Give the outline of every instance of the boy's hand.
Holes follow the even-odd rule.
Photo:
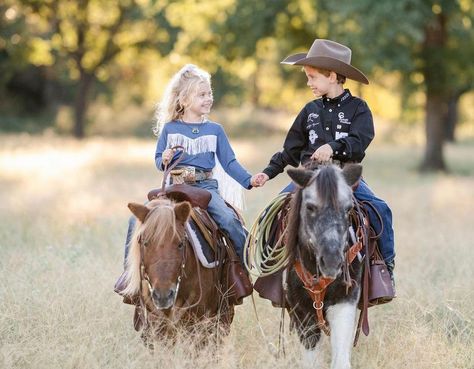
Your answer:
[[[324,163],[329,162],[333,154],[333,150],[331,146],[328,144],[326,144],[321,146],[315,151],[311,157],[311,159],[316,161],[319,163]]]
[[[174,155],[174,150],[170,149],[167,149],[163,152],[162,157],[162,162],[163,166],[167,165],[172,159]]]
[[[263,173],[259,173],[252,176],[251,181],[252,186],[255,187],[260,187],[264,185],[269,178],[267,174]]]

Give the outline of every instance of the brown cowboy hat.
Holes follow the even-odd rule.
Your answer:
[[[307,53],[299,53],[288,56],[281,62],[282,64],[297,65],[305,65],[328,70],[333,71],[348,78],[365,84],[369,84],[367,77],[359,70],[351,65],[351,49],[343,45],[333,41],[322,39],[316,39]]]

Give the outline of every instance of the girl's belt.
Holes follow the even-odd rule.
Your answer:
[[[171,178],[171,183],[174,184],[189,183],[193,183],[209,179],[212,177],[212,171],[206,171],[197,169],[194,167],[183,167],[174,169],[170,172]]]

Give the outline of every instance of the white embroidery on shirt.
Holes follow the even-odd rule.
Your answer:
[[[319,116],[319,114],[315,113],[311,113],[308,115],[307,122],[314,122]]]
[[[318,136],[314,130],[310,130],[309,132],[309,136],[308,137],[311,144],[314,144],[318,137]]]
[[[348,135],[348,133],[344,132],[337,132],[336,130],[335,135],[335,139],[337,140],[341,138],[347,137]]]
[[[351,124],[351,123],[346,117],[345,119],[344,112],[339,112],[338,114],[339,122],[343,124]]]

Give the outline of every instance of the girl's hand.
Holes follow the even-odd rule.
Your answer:
[[[251,177],[251,183],[253,187],[260,187],[264,185],[269,178],[267,174],[263,173],[259,173]]]
[[[333,150],[332,148],[329,144],[325,144],[321,146],[312,154],[311,159],[316,161],[319,163],[328,163],[331,158],[333,154]]]
[[[172,159],[174,155],[174,150],[170,149],[167,149],[163,152],[162,157],[162,162],[163,166],[168,165],[169,163]]]

